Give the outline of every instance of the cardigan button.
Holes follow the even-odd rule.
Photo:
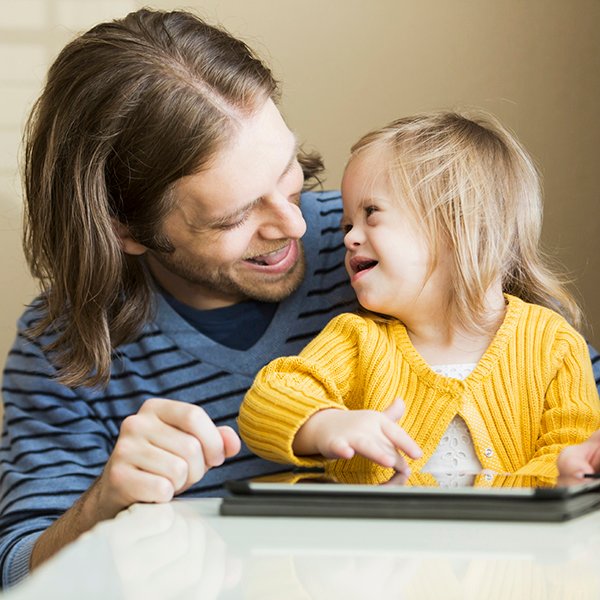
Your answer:
[[[493,455],[493,449],[491,448],[486,448],[484,452],[484,455],[488,458],[492,457]]]

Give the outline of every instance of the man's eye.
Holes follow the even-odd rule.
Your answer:
[[[219,229],[225,230],[229,230],[234,229],[243,225],[247,220],[249,216],[249,213],[245,213],[242,217],[242,218],[237,221],[223,224],[219,225]]]

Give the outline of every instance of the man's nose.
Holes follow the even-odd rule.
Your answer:
[[[306,223],[298,205],[286,198],[272,200],[265,208],[265,216],[264,221],[260,229],[261,236],[266,239],[280,239],[285,238],[298,239],[303,236],[306,230]]]

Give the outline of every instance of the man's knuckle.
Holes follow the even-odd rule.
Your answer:
[[[173,498],[174,494],[174,487],[172,483],[167,479],[163,477],[158,477],[152,482],[151,487],[152,495],[155,499],[156,502],[169,502]]]
[[[130,455],[131,449],[131,445],[126,437],[121,436],[118,440],[113,450],[111,455],[112,461],[116,464],[126,461],[127,457]]]
[[[202,446],[200,442],[196,437],[189,435],[182,441],[181,446],[181,450],[184,456],[189,460],[195,460],[202,451]]]
[[[171,465],[170,470],[175,480],[179,481],[187,479],[189,468],[187,461],[185,459],[178,457],[174,457]]]
[[[165,400],[163,399],[153,397],[145,400],[142,405],[139,412],[153,412],[151,413],[157,412],[161,405],[165,404]]]
[[[128,435],[133,435],[139,432],[141,428],[141,420],[138,414],[134,414],[126,417],[122,422],[120,430],[121,434]]]
[[[186,411],[183,418],[188,425],[193,428],[196,429],[203,426],[209,419],[207,413],[200,407],[193,405],[189,405],[189,410]]]
[[[117,489],[123,489],[129,480],[127,468],[123,463],[117,462],[113,464],[106,474],[108,483],[111,487]]]

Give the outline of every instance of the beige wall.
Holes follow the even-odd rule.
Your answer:
[[[328,166],[327,187],[337,188],[349,146],[359,135],[400,115],[435,108],[478,106],[493,112],[515,130],[537,160],[544,175],[546,206],[544,237],[547,248],[568,267],[576,283],[592,327],[587,334],[600,347],[600,186],[598,181],[600,137],[600,2],[596,0],[254,0],[207,0],[185,3],[158,0],[152,5],[161,8],[192,7],[212,21],[220,22],[242,37],[266,59],[284,85],[282,107],[288,121],[308,147],[320,149]],[[20,201],[15,162],[24,115],[39,90],[46,69],[55,53],[76,31],[85,29],[100,20],[116,17],[146,3],[132,0],[0,0],[0,250],[2,257],[0,272],[0,355],[3,361],[13,339],[15,321],[36,289],[28,274],[20,250]]]

